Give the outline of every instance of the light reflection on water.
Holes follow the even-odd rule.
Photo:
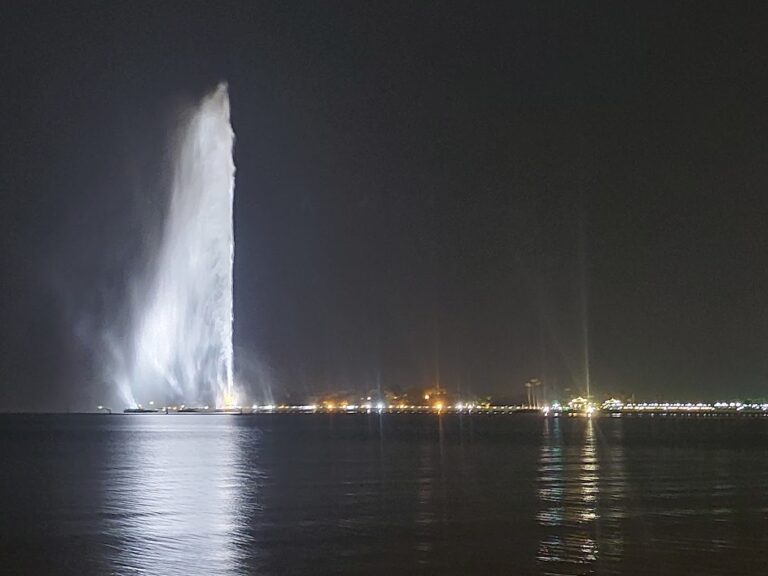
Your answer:
[[[768,426],[763,422],[722,422],[564,418],[560,420],[524,416],[374,415],[365,416],[78,416],[0,417],[0,574],[95,575],[367,574],[580,574],[675,575],[685,573],[710,576],[768,573]]]
[[[248,524],[255,521],[253,499],[244,497],[243,490],[253,487],[257,471],[246,466],[243,455],[258,449],[258,442],[251,441],[246,447],[242,439],[249,431],[235,426],[226,418],[207,418],[203,416],[183,416],[184,422],[176,421],[171,429],[166,426],[170,421],[161,417],[148,417],[132,422],[137,424],[120,441],[126,444],[115,452],[123,457],[107,468],[103,486],[108,531],[114,538],[114,572],[120,574],[195,574],[220,575],[241,573],[244,548],[253,553],[247,530]]]
[[[601,573],[614,573],[622,559],[623,539],[621,523],[625,485],[621,444],[611,444],[606,454],[601,457],[598,447],[596,424],[590,417],[567,423],[570,436],[564,439],[563,424],[559,418],[544,421],[543,441],[540,452],[538,475],[538,494],[541,507],[536,517],[543,531],[537,556],[542,572],[548,574],[590,574],[599,568]]]

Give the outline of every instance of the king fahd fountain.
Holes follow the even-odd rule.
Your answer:
[[[172,156],[172,176],[170,194],[159,243],[146,259],[144,272],[133,289],[128,311],[128,330],[119,340],[119,352],[111,372],[124,402],[134,408],[151,398],[166,405],[186,403],[191,406],[234,407],[237,403],[234,380],[233,324],[233,284],[234,238],[233,211],[235,167],[233,157],[234,134],[230,121],[230,107],[227,85],[221,84],[207,95],[185,116]]]

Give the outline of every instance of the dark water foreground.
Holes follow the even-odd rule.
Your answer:
[[[546,420],[537,416],[327,415],[235,416],[0,416],[0,574],[156,574],[160,575],[273,574],[768,574],[768,423],[762,419],[608,418]]]

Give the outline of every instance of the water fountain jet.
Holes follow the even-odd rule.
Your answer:
[[[153,396],[167,403],[208,404],[224,407],[237,405],[234,382],[233,325],[233,273],[234,251],[233,210],[235,168],[232,154],[234,135],[230,122],[230,109],[227,85],[221,84],[203,99],[186,117],[174,151],[173,180],[159,248],[150,257],[145,275],[135,287],[130,313],[130,328],[127,337],[122,340],[119,362],[115,365],[114,376],[123,391],[124,401],[136,405],[135,398]]]

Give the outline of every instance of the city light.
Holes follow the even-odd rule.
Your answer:
[[[375,411],[381,414],[415,414],[419,413],[464,414],[538,414],[545,417],[587,417],[655,416],[694,415],[727,417],[735,415],[768,417],[768,402],[740,401],[720,401],[712,403],[698,402],[627,402],[614,398],[597,403],[583,397],[575,397],[563,402],[555,401],[537,408],[524,404],[495,404],[488,402],[449,401],[450,397],[446,394],[434,395],[424,394],[431,398],[431,402],[419,401],[415,403],[402,402],[388,404],[381,400],[373,402],[361,397],[360,402],[350,401],[325,401],[303,404],[252,404],[246,412],[251,414],[268,413],[297,413],[312,414],[316,413],[369,414]],[[188,407],[184,404],[156,407],[154,401],[148,401],[146,409],[141,403],[123,412],[135,414],[209,413],[230,414],[243,413],[241,406],[213,407],[207,405],[200,407]],[[95,410],[113,413],[108,407],[99,404]]]

